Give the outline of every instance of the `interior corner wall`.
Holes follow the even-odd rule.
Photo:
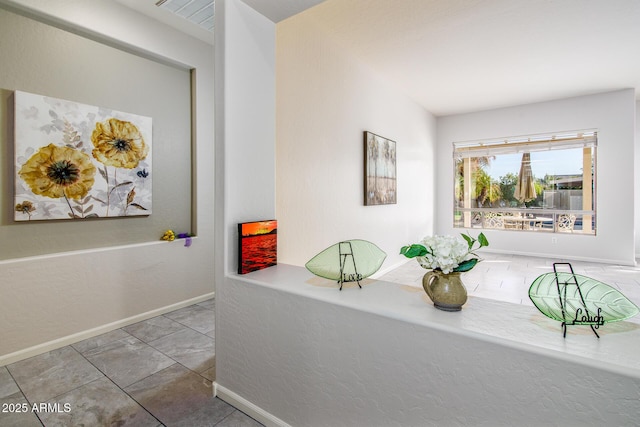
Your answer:
[[[439,117],[437,123],[437,170],[438,184],[436,220],[436,231],[440,234],[458,233],[465,230],[453,228],[453,177],[452,142],[464,141],[587,129],[598,129],[596,179],[597,236],[590,236],[558,233],[552,234],[497,230],[483,230],[490,242],[489,249],[496,252],[573,259],[589,260],[611,263],[635,264],[635,226],[634,201],[635,175],[634,170],[636,101],[634,89],[626,89],[617,91],[474,113]],[[552,243],[552,237],[558,240]]]
[[[222,169],[222,181],[216,184],[216,199],[223,209],[219,218],[221,225],[217,229],[223,234],[224,273],[237,271],[238,247],[237,224],[243,222],[274,219],[275,215],[275,24],[240,0],[216,1],[215,37],[216,41],[216,155]]]
[[[301,266],[322,250],[338,241],[363,238],[376,244],[388,254],[381,272],[407,261],[399,255],[400,247],[432,233],[435,187],[434,161],[435,151],[435,117],[347,51],[315,20],[313,8],[277,24],[277,71],[276,75],[277,103],[276,181],[278,232],[278,262]],[[369,131],[397,142],[397,204],[364,206],[364,160],[363,131]]]
[[[3,327],[0,333],[0,366],[110,330],[212,295],[214,290],[213,275],[213,167],[213,47],[110,0],[52,2],[45,0],[0,1],[4,6],[45,23],[133,52],[145,54],[195,69],[193,114],[197,118],[192,132],[198,157],[193,161],[194,177],[194,223],[198,236],[188,249],[180,242],[160,242],[159,237],[170,224],[158,229],[157,240],[130,245],[114,245],[104,248],[54,253],[42,256],[0,261],[0,323]],[[73,81],[81,88],[83,81]]]
[[[237,276],[238,244],[237,223],[263,219],[274,219],[275,210],[275,24],[239,0],[216,0],[216,10],[214,27],[215,49],[215,110],[216,128],[215,132],[216,176],[215,190],[216,272],[216,382],[224,387],[228,382],[230,373],[226,349],[232,346],[237,337],[225,327],[223,320],[242,323],[242,319],[237,319],[237,310],[226,296],[235,286],[230,277]]]
[[[640,176],[640,153],[640,102],[636,102],[635,131],[635,141],[634,145],[635,149],[634,160],[634,169],[635,173],[633,182],[637,183]],[[634,201],[635,215],[634,215],[636,227],[635,238],[635,253],[636,259],[640,258],[640,234],[638,231],[638,227],[640,227],[640,185],[636,185],[634,188]]]

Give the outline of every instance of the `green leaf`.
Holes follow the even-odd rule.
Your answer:
[[[564,301],[564,316],[560,300],[556,278],[556,273],[546,273],[535,279],[529,290],[529,297],[540,312],[552,319],[571,324],[590,324],[595,322],[583,322],[579,321],[587,312],[592,316],[600,315],[604,323],[625,320],[639,313],[640,309],[620,292],[608,285],[591,278],[564,272],[558,272],[557,275],[561,293]],[[584,305],[581,299],[584,298]],[[566,299],[564,297],[566,289]]]
[[[476,258],[471,259],[463,261],[452,271],[456,272],[465,272],[470,270],[480,261]]]
[[[468,245],[468,249],[471,250],[476,240],[472,237],[469,235],[462,233],[461,234],[461,235],[466,241]]]
[[[481,246],[480,247],[490,246],[489,245],[489,243],[487,239],[483,233],[481,232],[478,237],[478,240]]]
[[[405,246],[401,248],[400,253],[408,258],[411,258],[425,256],[428,252],[425,246],[418,244],[413,244],[409,246]]]

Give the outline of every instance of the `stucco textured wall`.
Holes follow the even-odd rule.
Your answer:
[[[632,88],[611,92],[466,114],[448,116],[438,118],[437,176],[440,177],[437,197],[436,228],[440,234],[451,234],[459,230],[453,230],[453,180],[449,177],[453,177],[452,143],[487,138],[497,139],[510,136],[540,134],[585,129],[597,129],[598,135],[596,178],[597,236],[586,236],[563,234],[520,233],[487,230],[486,234],[492,244],[488,250],[539,256],[588,260],[635,265],[634,157],[635,149],[635,92]]]
[[[638,329],[617,333],[610,326],[602,328],[600,341],[588,331],[572,331],[563,342],[559,323],[538,322],[535,308],[474,298],[461,312],[447,313],[434,309],[422,291],[410,292],[398,284],[379,282],[339,291],[334,287],[318,285],[303,268],[281,265],[246,277],[233,278],[219,295],[220,301],[217,328],[225,333],[216,339],[220,347],[217,356],[217,383],[290,426],[448,426],[633,425],[637,422],[640,378],[631,343],[639,335]],[[616,350],[630,354],[624,366],[613,367],[605,353]]]
[[[355,57],[333,40],[331,34],[316,23],[316,12],[313,8],[277,24],[276,74],[277,104],[276,182],[277,216],[279,223],[279,261],[302,266],[312,257],[330,245],[343,240],[362,239],[372,241],[388,254],[383,270],[406,261],[399,254],[399,248],[432,233],[434,224],[435,173],[433,166],[435,151],[435,119],[432,115]],[[369,131],[396,142],[397,164],[397,204],[364,206],[364,160],[363,131]]]

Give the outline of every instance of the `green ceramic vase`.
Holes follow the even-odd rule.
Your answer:
[[[423,278],[423,287],[428,296],[433,302],[435,307],[441,310],[448,311],[460,311],[467,300],[467,291],[461,279],[461,272],[454,272],[445,274],[438,270],[426,272]]]

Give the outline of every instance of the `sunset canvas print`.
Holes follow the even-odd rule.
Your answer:
[[[238,223],[239,243],[239,257],[238,274],[243,274],[269,267],[277,264],[277,220],[260,221],[243,223]]]

